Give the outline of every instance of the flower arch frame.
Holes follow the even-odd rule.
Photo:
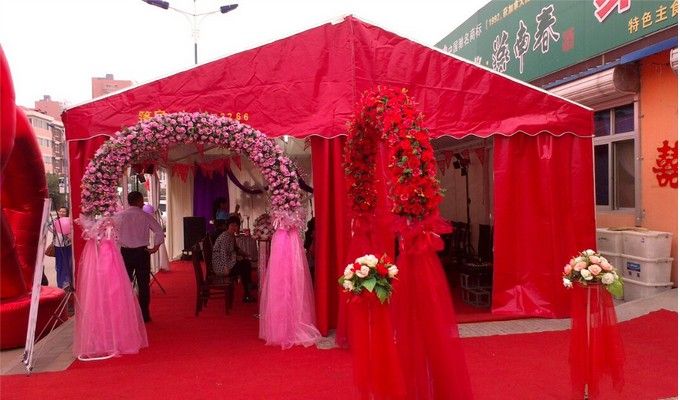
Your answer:
[[[179,112],[168,114],[160,114],[119,131],[99,148],[88,165],[82,180],[81,211],[86,216],[110,216],[117,211],[117,187],[126,167],[135,163],[161,159],[164,153],[171,145],[180,144],[212,145],[231,150],[247,157],[259,168],[266,181],[273,215],[295,215],[301,207],[298,177],[294,164],[274,141],[258,130],[229,118],[208,113],[189,112]]]
[[[443,197],[436,175],[436,160],[427,130],[422,126],[423,114],[415,109],[415,103],[412,97],[408,96],[406,89],[387,88],[379,86],[377,89],[364,92],[348,128],[348,137],[344,155],[344,170],[353,211],[358,214],[371,214],[376,208],[378,193],[374,183],[377,170],[376,163],[380,142],[388,146],[388,169],[387,190],[393,213],[411,223],[422,221],[438,213],[438,206]]]

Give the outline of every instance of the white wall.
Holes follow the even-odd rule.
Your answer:
[[[472,229],[472,246],[477,252],[479,229],[479,224],[493,224],[492,214],[493,208],[493,147],[488,147],[486,154],[485,161],[483,165],[471,147],[469,150],[471,162],[468,172],[470,205],[470,218]],[[439,170],[437,176],[442,186],[446,190],[440,209],[442,217],[448,221],[467,222],[465,177],[461,176],[460,170],[450,166],[443,175]],[[461,152],[463,148],[457,148],[455,152]],[[438,159],[442,159],[444,155],[440,155]]]

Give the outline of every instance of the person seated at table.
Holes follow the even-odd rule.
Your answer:
[[[215,241],[213,248],[213,272],[219,277],[240,277],[244,292],[243,303],[249,303],[257,300],[250,294],[251,282],[251,265],[247,254],[236,245],[236,235],[239,229],[239,222],[238,218],[232,216],[226,220],[227,228]]]
[[[215,230],[209,234],[211,244],[215,245],[214,244],[219,236],[227,230],[227,220],[225,219],[217,219],[219,220],[215,220]]]

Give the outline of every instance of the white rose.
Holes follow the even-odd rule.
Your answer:
[[[368,275],[370,271],[369,267],[365,265],[362,265],[360,270],[355,272],[358,277],[362,278],[366,278]]]
[[[595,253],[596,252],[591,249],[587,249],[585,252],[585,253],[587,256],[591,256],[595,254]]]
[[[567,288],[572,288],[573,286],[572,282],[568,279],[567,278],[563,278],[563,285]]]
[[[354,275],[353,267],[352,266],[348,266],[345,270],[344,273],[344,277],[347,281],[347,279],[351,279]]]
[[[352,281],[348,280],[345,280],[343,283],[343,289],[344,287],[347,291],[351,291],[354,289],[354,285]]]
[[[608,285],[614,283],[615,279],[615,278],[614,274],[610,273],[606,273],[602,275],[601,280],[603,284]]]
[[[399,271],[398,268],[394,265],[393,265],[388,268],[388,274],[389,278],[393,278],[397,275]]]
[[[582,269],[580,272],[581,276],[586,280],[592,280],[593,278],[592,273],[587,269]]]
[[[365,260],[365,264],[369,266],[371,268],[375,268],[378,263],[378,258],[373,255],[368,255],[364,256]]]

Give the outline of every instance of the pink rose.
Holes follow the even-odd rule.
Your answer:
[[[586,268],[587,265],[586,264],[584,261],[578,261],[573,268],[576,271],[580,271],[585,268]]]
[[[613,266],[607,262],[606,262],[602,264],[602,268],[603,270],[608,272],[613,270]]]
[[[601,261],[599,257],[592,255],[590,256],[589,257],[589,261],[593,264],[599,264]]]
[[[599,265],[595,264],[588,266],[588,270],[595,276],[599,275],[602,271],[602,269]]]
[[[572,271],[572,266],[568,264],[564,266],[564,275],[569,275]]]

